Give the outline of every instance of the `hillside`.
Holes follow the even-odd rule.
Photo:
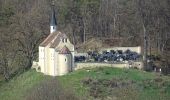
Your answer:
[[[58,77],[53,77],[45,76],[32,70],[30,70],[17,77],[11,80],[7,83],[1,83],[0,90],[0,96],[1,100],[22,100],[26,99],[26,100],[30,99],[30,95],[32,100],[37,100],[35,99],[44,100],[47,96],[49,100],[49,98],[54,96],[57,97],[57,94],[60,94],[59,99],[60,100],[67,100],[69,96],[69,98],[73,98],[77,100],[82,99],[87,99],[87,97],[90,99],[100,99],[113,100],[111,99],[120,100],[124,100],[126,97],[126,100],[170,100],[170,80],[168,76],[161,76],[160,74],[152,73],[145,72],[132,69],[128,70],[127,69],[107,68],[97,68],[95,69],[84,69],[76,71],[64,76]],[[58,82],[53,81],[55,80],[59,81]],[[60,98],[65,97],[65,99]],[[61,92],[61,91],[65,91],[66,92]],[[39,98],[39,97],[43,97],[44,98]],[[58,83],[59,82],[59,85],[57,85]],[[60,86],[61,84],[62,88]]]
[[[3,77],[7,81],[14,77],[16,73],[30,69],[33,61],[38,61],[38,47],[43,40],[47,37],[50,32],[50,21],[52,9],[53,7],[56,13],[57,25],[57,30],[66,33],[69,39],[74,45],[76,50],[80,51],[95,50],[102,47],[119,46],[141,46],[143,49],[144,43],[148,51],[146,54],[156,55],[160,55],[163,63],[168,63],[163,66],[169,66],[170,50],[170,19],[169,21],[170,15],[170,4],[169,0],[127,0],[0,0],[0,70],[0,77]],[[144,39],[144,34],[146,36]],[[54,6],[52,7],[53,2]]]
[[[34,86],[41,83],[41,81],[42,81],[48,77],[43,76],[43,75],[32,70],[30,70],[26,72],[17,77],[17,76],[15,77],[7,83],[5,83],[1,84],[0,89],[0,96],[1,100],[23,100],[23,96],[27,94],[27,90],[28,90]]]

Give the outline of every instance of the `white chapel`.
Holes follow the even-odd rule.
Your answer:
[[[68,73],[73,70],[74,62],[74,46],[69,40],[65,33],[61,32],[57,29],[57,23],[55,15],[55,13],[54,9],[53,9],[51,17],[50,26],[50,33],[46,39],[39,45],[39,61],[38,63],[40,72],[44,73],[45,75],[58,76],[64,75]]]

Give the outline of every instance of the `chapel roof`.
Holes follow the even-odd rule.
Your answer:
[[[58,36],[56,37],[54,41],[51,45],[50,48],[55,48],[57,45],[58,47],[58,45],[61,40],[61,39],[66,38],[68,37],[63,33],[59,32]]]
[[[71,54],[70,50],[68,49],[66,45],[60,50],[59,54]]]
[[[55,32],[54,32],[48,35],[47,38],[39,45],[45,47],[46,46],[53,40],[58,33],[58,31],[57,31]]]
[[[63,33],[59,32],[61,31],[58,31],[54,32],[50,34],[49,35],[40,45],[40,46],[45,47],[50,44],[50,48],[56,48],[54,47],[58,46],[59,42],[60,42],[61,38],[66,38],[67,36]]]

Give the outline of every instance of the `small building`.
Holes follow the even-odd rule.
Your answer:
[[[48,37],[39,45],[39,59],[38,66],[39,66],[38,70],[46,75],[57,76],[64,75],[71,71],[72,71],[74,64],[74,46],[69,40],[65,33],[57,30],[57,23],[55,15],[55,13],[54,8],[53,10],[50,23],[50,33]]]

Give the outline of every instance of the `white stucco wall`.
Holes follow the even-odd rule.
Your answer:
[[[56,31],[57,30],[57,26],[50,26],[50,33],[52,33]]]
[[[45,64],[44,71],[45,69],[44,74],[49,75],[48,71],[49,72],[48,66],[50,66],[50,52],[49,47],[45,47]]]
[[[59,54],[59,59],[60,57],[59,62],[59,66],[58,71],[59,71],[58,75],[61,76],[59,75],[64,75],[68,73],[69,73],[70,69],[71,71],[71,65],[72,67],[71,62],[72,64],[71,54],[66,54],[62,55],[64,54]]]
[[[58,70],[59,68],[58,69],[59,63],[59,55],[58,57],[59,54],[60,53],[55,51],[55,59],[54,57],[55,61],[55,67],[54,68],[55,76],[57,76],[59,72]]]
[[[43,73],[45,72],[45,48],[40,46],[39,49],[39,60],[38,65],[40,66],[42,74]]]
[[[72,58],[71,67],[72,69],[74,66],[74,45],[70,43],[72,42],[69,41],[69,39],[67,39],[67,42],[60,41],[58,47],[57,45],[56,50],[60,50],[65,46],[70,50],[72,55],[71,60]],[[57,62],[57,66],[59,66],[61,65],[58,65],[60,63],[58,62]],[[59,56],[58,59],[60,59]]]
[[[55,68],[54,70],[55,66],[54,64],[55,64],[54,56],[55,58],[55,52],[54,48],[49,48],[50,50],[50,57],[48,69],[48,74],[52,76],[55,76],[55,71],[54,73]]]

